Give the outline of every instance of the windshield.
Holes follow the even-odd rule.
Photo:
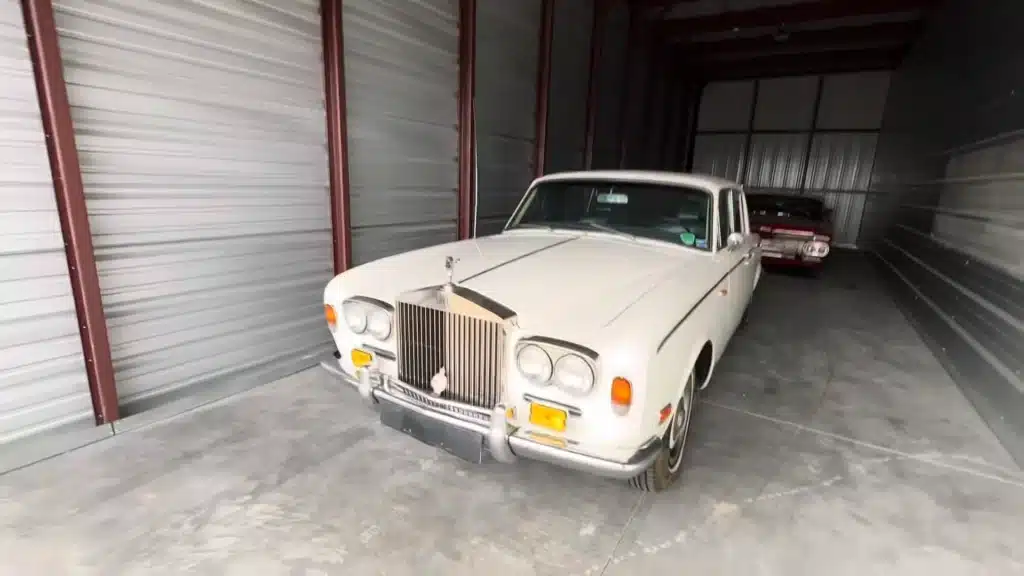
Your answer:
[[[710,250],[711,194],[702,189],[662,184],[600,181],[553,181],[539,184],[529,192],[527,197],[510,222],[508,229],[535,227],[596,231],[648,238],[706,251]]]
[[[749,211],[752,216],[787,217],[792,217],[813,220],[822,220],[824,215],[824,209],[821,201],[815,198],[775,195],[761,195],[753,194],[747,196]]]

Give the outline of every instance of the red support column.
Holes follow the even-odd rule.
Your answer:
[[[473,228],[475,210],[474,183],[475,161],[475,67],[476,45],[476,0],[460,0],[459,9],[459,53],[458,120],[459,151],[458,166],[459,174],[457,204],[457,226],[459,239],[468,239],[475,235]]]
[[[343,0],[321,0],[322,33],[326,105],[326,117],[329,163],[329,183],[332,227],[334,273],[339,274],[352,266],[349,174],[348,165],[348,147],[346,90],[344,62],[343,13]]]
[[[64,241],[72,291],[76,307],[88,381],[97,426],[119,419],[119,407],[110,347],[84,194],[84,189],[69,102],[63,74],[63,67],[51,0],[22,0],[22,10],[34,72],[60,222]]]
[[[595,0],[590,44],[589,77],[586,105],[586,115],[584,157],[584,168],[588,170],[592,169],[596,130],[598,100],[598,84],[606,17],[608,8],[606,0]]]
[[[554,0],[542,0],[542,13],[538,57],[535,112],[536,118],[534,164],[534,177],[543,176],[545,167],[548,113],[549,109],[552,47],[552,40],[554,24]]]

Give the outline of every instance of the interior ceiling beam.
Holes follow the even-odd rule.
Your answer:
[[[690,61],[724,58],[753,53],[767,55],[774,51],[824,51],[856,43],[860,48],[911,43],[921,29],[921,21],[883,23],[823,30],[789,31],[784,39],[777,37],[776,33],[768,33],[759,36],[729,39],[720,41],[697,42],[676,44],[680,49],[679,53],[682,59]]]
[[[727,12],[711,15],[688,18],[675,18],[666,20],[658,25],[663,34],[671,36],[687,36],[734,31],[745,29],[800,24],[814,21],[883,14],[905,12],[927,8],[937,3],[937,0],[816,0],[778,6],[761,7],[749,10]]]
[[[902,47],[870,50],[840,50],[807,54],[791,54],[760,57],[733,63],[727,66],[708,64],[695,69],[695,74],[708,81],[800,75],[809,75],[874,70],[896,69],[907,51],[906,45]]]

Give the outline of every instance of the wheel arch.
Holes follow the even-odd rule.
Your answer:
[[[704,389],[710,382],[711,376],[714,366],[714,347],[712,341],[707,339],[694,357],[691,363],[691,369],[694,373],[695,379],[698,384],[698,389]]]

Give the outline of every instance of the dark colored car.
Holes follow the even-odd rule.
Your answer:
[[[780,194],[759,194],[753,193],[746,196],[750,215],[751,230],[759,235],[763,262],[774,263],[818,269],[830,252],[832,239],[831,211],[826,208],[821,200],[815,197]]]

